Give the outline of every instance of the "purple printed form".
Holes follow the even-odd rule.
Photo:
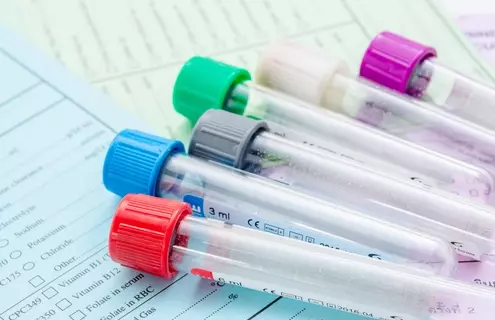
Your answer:
[[[495,12],[487,14],[481,14],[459,17],[458,22],[461,28],[480,53],[492,66],[495,65]]]

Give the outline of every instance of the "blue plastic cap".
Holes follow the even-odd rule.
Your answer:
[[[180,141],[167,139],[149,134],[140,131],[127,129],[120,132],[113,140],[109,148],[104,162],[103,173],[103,182],[106,189],[122,197],[130,193],[156,196],[158,191],[157,188],[160,173],[163,165],[169,156],[178,153],[186,152],[184,146]]]

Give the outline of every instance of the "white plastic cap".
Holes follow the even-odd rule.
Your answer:
[[[334,110],[340,106],[346,89],[344,84],[339,84],[336,80],[336,75],[350,76],[350,72],[346,63],[342,60],[319,51],[293,43],[286,41],[281,41],[271,45],[261,54],[254,77],[254,81],[261,85],[290,95],[305,101]]]

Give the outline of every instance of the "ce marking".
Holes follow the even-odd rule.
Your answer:
[[[250,227],[254,227],[253,226],[258,229],[259,229],[259,225],[260,221],[255,221],[254,219],[250,219],[248,220],[248,224]]]
[[[267,293],[275,294],[276,295],[277,294],[275,290],[271,290],[267,288],[264,288],[263,291]]]

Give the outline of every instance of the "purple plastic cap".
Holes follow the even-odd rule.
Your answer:
[[[376,83],[397,91],[415,96],[415,93],[409,91],[408,84],[417,65],[426,59],[437,56],[437,51],[432,47],[426,46],[390,32],[382,32],[375,37],[370,43],[364,55],[360,69],[360,76]]]

